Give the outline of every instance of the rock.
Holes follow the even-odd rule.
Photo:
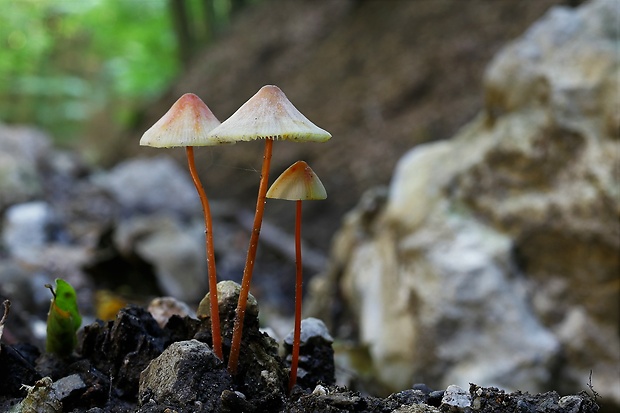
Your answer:
[[[187,304],[172,297],[158,297],[151,301],[147,309],[149,311],[160,327],[164,328],[173,315],[176,315],[180,317],[191,316],[195,317],[194,313]]]
[[[560,399],[559,395],[554,391],[534,395],[520,392],[510,393],[506,393],[496,388],[485,388],[471,383],[469,391],[472,401],[471,405],[473,410],[480,413],[505,412],[542,413],[554,413],[558,412],[567,413],[577,412],[584,413],[588,412],[596,413],[599,409],[592,397],[584,393],[564,397]]]
[[[234,324],[235,313],[238,302],[241,287],[238,283],[228,280],[224,280],[217,283],[218,305],[220,317],[221,328],[223,332],[232,332]],[[258,318],[259,310],[258,303],[255,297],[250,293],[247,300],[246,311],[244,319],[244,329],[258,329]],[[211,294],[206,294],[199,304],[196,315],[200,318],[206,318],[210,316],[210,304]]]
[[[28,393],[25,399],[12,409],[9,411],[12,413],[29,413],[33,412],[42,413],[63,413],[63,406],[55,392],[52,385],[53,383],[52,379],[48,377],[44,377],[36,382],[33,386],[26,386],[27,391]]]
[[[347,311],[359,327],[356,336],[370,351],[380,380],[393,389],[407,388],[414,380],[421,380],[438,389],[453,383],[465,387],[469,382],[537,392],[552,388],[566,392],[578,392],[587,383],[590,369],[594,370],[593,386],[608,403],[620,404],[620,379],[613,367],[620,364],[618,289],[620,234],[617,206],[620,200],[616,177],[620,151],[618,136],[618,87],[620,31],[613,17],[618,5],[612,0],[591,1],[576,9],[556,7],[515,42],[506,47],[489,66],[485,78],[486,109],[451,140],[417,146],[400,160],[384,203],[378,193],[372,210],[361,208],[350,212],[334,241],[330,270],[311,288],[318,301],[342,293]],[[334,299],[325,311],[342,311]]]
[[[177,408],[189,408],[193,406],[197,412],[206,412],[215,411],[221,407],[220,394],[231,386],[232,378],[227,372],[225,366],[205,343],[194,340],[173,343],[158,357],[152,361],[140,376],[139,400],[144,403],[151,399],[158,403],[167,405]]]
[[[115,378],[115,386],[118,392],[126,397],[137,394],[140,372],[155,358],[161,354],[168,343],[166,335],[153,318],[146,310],[136,306],[129,306],[120,311],[116,319],[105,324],[100,320],[85,327],[81,352],[82,356],[88,358],[97,369]]]
[[[392,413],[438,413],[441,411],[434,407],[422,404],[420,405],[402,406],[397,409],[392,411]]]
[[[463,389],[459,387],[454,385],[449,385],[445,391],[442,399],[440,407],[442,411],[447,412],[471,412],[471,399],[469,393]]]
[[[332,347],[333,340],[322,320],[312,317],[301,320],[299,360],[297,378],[297,384],[304,388],[314,388],[318,383],[331,384],[335,383],[334,351]],[[286,359],[290,367],[294,333],[292,330],[284,339],[284,350]]]
[[[95,183],[108,190],[123,208],[125,214],[136,213],[171,212],[186,217],[200,212],[200,204],[198,196],[189,176],[174,161],[167,157],[162,156],[150,159],[137,159],[125,161],[119,164],[107,173],[102,174],[92,179]]]
[[[302,346],[310,343],[314,341],[321,343],[330,344],[334,341],[325,324],[322,320],[312,317],[301,320],[300,342]],[[294,333],[292,330],[284,339],[285,344],[292,346]]]
[[[45,202],[39,201],[13,205],[6,210],[3,224],[2,239],[4,246],[11,255],[25,261],[33,261],[47,243],[48,239],[47,232],[47,227],[50,221],[51,215],[51,207]]]
[[[257,411],[277,411],[284,403],[285,391],[284,387],[287,382],[288,376],[283,368],[282,361],[278,355],[278,343],[266,334],[261,333],[259,329],[259,308],[256,300],[250,293],[247,303],[236,381],[241,381],[245,383],[253,383],[243,393],[245,397],[240,399],[238,395],[228,394],[223,397],[223,411],[240,411],[248,402]],[[223,337],[224,355],[229,352],[234,323],[235,314],[241,286],[233,281],[223,281],[218,283],[218,304],[221,328]],[[198,317],[210,324],[210,293],[200,302],[197,312]],[[197,340],[210,342],[210,328],[201,331],[194,336]]]
[[[13,127],[0,124],[0,211],[13,204],[28,201],[41,195],[43,187],[39,174],[39,164],[52,148],[49,137],[41,131],[27,127]]]
[[[146,262],[152,265],[159,286],[164,295],[173,296],[183,301],[197,301],[208,291],[207,268],[204,239],[204,231],[200,225],[183,225],[175,216],[164,214],[156,214],[133,217],[119,222],[114,235],[114,241],[123,255],[128,257],[135,253]]]
[[[61,402],[69,397],[73,393],[83,391],[86,387],[86,383],[82,379],[79,374],[71,374],[73,375],[66,376],[58,380],[53,383],[52,388]]]

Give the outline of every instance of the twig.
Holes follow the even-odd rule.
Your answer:
[[[10,306],[11,304],[9,299],[3,301],[4,311],[3,316],[0,320],[0,326],[4,326],[5,323],[7,318],[10,311]],[[0,335],[1,337],[1,333]]]
[[[590,370],[588,383],[587,384],[588,387],[592,393],[594,400],[595,404],[596,403],[598,398],[601,398],[600,394],[595,390],[594,391],[594,387],[592,383],[592,370]]]
[[[8,317],[8,316],[10,309],[10,302],[8,299],[3,302],[4,309],[2,318],[0,320],[0,339],[2,338],[4,327],[4,325]],[[1,352],[1,348],[0,346],[0,350]]]

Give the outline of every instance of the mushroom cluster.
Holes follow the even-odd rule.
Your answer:
[[[306,200],[326,199],[326,191],[317,176],[305,162],[299,160],[281,174],[268,191],[269,173],[274,140],[288,140],[298,142],[325,142],[331,138],[331,134],[312,123],[294,106],[277,86],[268,85],[263,87],[224,122],[220,123],[207,106],[194,94],[184,94],[160,120],[144,133],[140,141],[141,145],[160,147],[185,147],[191,176],[198,192],[204,212],[209,283],[211,324],[213,339],[213,350],[220,359],[224,360],[217,302],[217,280],[213,247],[213,234],[208,200],[195,168],[193,146],[209,146],[261,139],[265,140],[264,153],[252,232],[250,238],[233,328],[231,348],[228,360],[228,369],[231,374],[237,373],[245,313],[267,197],[296,201],[296,293],[294,341],[289,390],[296,382],[301,318],[301,292],[302,284],[301,261],[301,201]]]

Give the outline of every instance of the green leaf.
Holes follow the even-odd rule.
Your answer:
[[[67,282],[59,278],[55,280],[56,284],[56,290],[52,289],[51,285],[45,285],[52,291],[53,297],[48,315],[47,324],[47,330],[46,351],[52,353],[62,356],[68,356],[76,346],[77,342],[77,338],[76,334],[82,322],[77,303],[77,296],[73,287]]]

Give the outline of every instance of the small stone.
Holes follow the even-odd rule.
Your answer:
[[[140,376],[139,399],[143,405],[153,398],[157,403],[180,407],[193,405],[197,401],[202,402],[205,411],[216,411],[221,402],[221,393],[232,385],[232,381],[223,364],[206,344],[195,340],[172,343],[161,355],[152,361]]]
[[[440,408],[444,411],[457,412],[467,412],[471,411],[471,400],[468,392],[458,386],[454,385],[450,385],[446,390],[442,399]]]
[[[60,379],[53,383],[52,387],[56,394],[58,398],[62,401],[71,395],[75,391],[83,390],[86,386],[80,375],[76,374],[72,374],[72,375],[64,377]]]
[[[423,404],[415,404],[417,405],[402,406],[395,410],[390,413],[438,413],[441,411],[434,407]]]
[[[167,212],[182,216],[191,216],[200,210],[200,204],[193,185],[186,172],[171,159],[163,156],[154,158],[127,160],[117,165],[107,173],[96,176],[93,180],[95,184],[107,190],[122,207],[123,211],[142,213]]]
[[[317,318],[309,317],[301,321],[301,331],[300,335],[301,347],[313,340],[319,339],[330,344],[334,341],[323,321]],[[285,343],[292,346],[294,337],[294,333],[292,330],[284,339]]]
[[[314,395],[321,395],[319,396],[327,395],[327,391],[325,387],[319,384],[314,388],[314,389],[312,393]]]
[[[7,209],[3,225],[2,240],[7,250],[14,256],[24,260],[32,261],[32,255],[36,255],[36,252],[45,246],[47,239],[46,228],[51,218],[51,210],[49,205],[45,202],[38,201],[14,205]]]
[[[232,331],[241,287],[238,283],[228,280],[217,283],[218,306],[222,331]],[[251,294],[249,294],[245,313],[244,330],[249,327],[255,325],[258,330],[258,321],[259,307],[256,298]],[[205,318],[210,316],[210,294],[208,292],[200,302],[196,313],[199,318]]]
[[[565,409],[563,413],[579,413],[581,410],[583,399],[577,395],[571,395],[562,397],[557,404],[563,409]]]
[[[319,319],[310,317],[301,321],[299,361],[297,375],[297,384],[303,388],[314,388],[318,383],[331,384],[335,384],[335,375],[334,352],[332,347],[333,339],[324,323]],[[293,332],[290,332],[284,340],[284,347],[286,359],[290,364],[292,358]]]
[[[193,312],[186,303],[180,301],[173,297],[159,297],[154,299],[149,303],[148,310],[162,329],[167,324],[169,320],[173,315],[177,315],[181,317],[190,316],[195,316]]]
[[[43,413],[62,413],[63,407],[61,402],[55,393],[52,386],[53,382],[50,377],[45,377],[35,382],[34,386],[23,386],[28,392],[26,398],[19,404],[15,410],[18,413],[28,413],[32,412]]]
[[[248,412],[254,411],[255,407],[251,403],[246,400],[246,395],[238,391],[233,391],[226,389],[221,394],[220,398],[222,407],[221,411],[225,413]]]
[[[427,403],[430,405],[438,407],[440,406],[444,395],[444,391],[433,391],[429,393],[429,395]]]

